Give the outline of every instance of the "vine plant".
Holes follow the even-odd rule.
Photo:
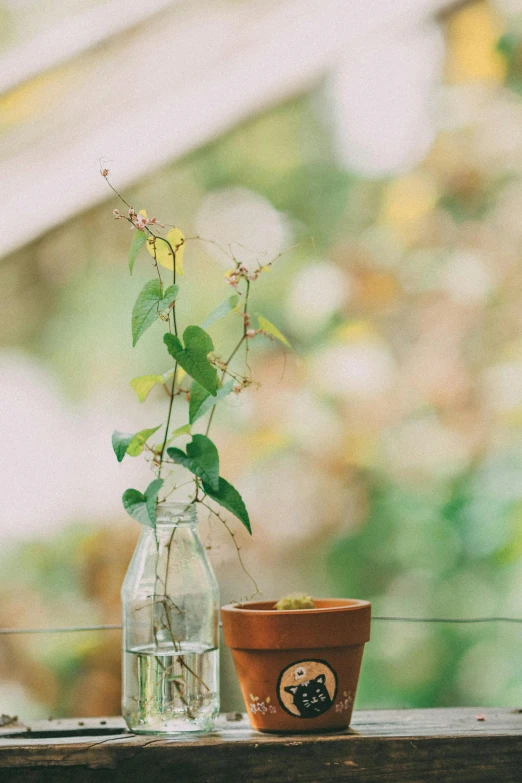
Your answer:
[[[133,231],[128,260],[130,275],[142,249],[146,249],[151,257],[154,275],[139,292],[132,311],[132,343],[134,347],[144,333],[155,324],[165,327],[162,339],[172,364],[166,371],[133,378],[130,383],[143,403],[155,385],[164,386],[168,396],[165,425],[159,441],[154,444],[153,436],[160,434],[162,424],[132,433],[113,431],[112,444],[118,461],[144,454],[156,476],[143,491],[131,488],[124,492],[122,499],[125,510],[141,524],[155,528],[158,503],[163,502],[188,481],[167,489],[165,483],[175,466],[183,466],[191,475],[193,491],[188,503],[199,503],[220,520],[232,538],[242,566],[241,554],[232,529],[216,505],[233,514],[251,534],[250,518],[240,493],[220,474],[218,450],[209,434],[217,405],[229,395],[238,395],[253,383],[248,362],[249,342],[261,335],[290,347],[287,338],[264,316],[257,314],[257,327],[253,326],[249,308],[252,286],[262,273],[269,271],[281,254],[267,263],[261,263],[252,271],[214,241],[197,236],[185,237],[179,227],[162,225],[155,217],[149,218],[144,210],[136,211],[111,184],[108,169],[101,172],[110,187],[127,208],[126,213],[113,209],[114,218],[128,222]],[[186,245],[190,240],[214,243],[229,256],[233,265],[224,276],[233,293],[207,315],[201,324],[179,325],[175,307],[182,294],[183,258]],[[231,312],[239,321],[239,338],[229,356],[224,358],[217,353],[207,329]],[[187,423],[171,431],[171,417],[176,397],[187,401]],[[192,433],[193,426],[206,415],[204,433]],[[184,450],[172,444],[183,435],[191,437]],[[243,353],[244,371],[238,370],[235,360]]]
[[[143,248],[150,254],[154,275],[141,289],[133,306],[131,322],[133,347],[150,327],[158,325],[164,328],[162,338],[165,348],[165,358],[170,357],[170,367],[162,372],[136,377],[130,383],[142,403],[157,384],[164,388],[168,397],[165,423],[131,433],[113,431],[112,444],[119,463],[127,456],[134,457],[144,454],[155,476],[143,492],[130,487],[123,493],[122,502],[127,513],[141,524],[152,528],[155,533],[157,557],[152,604],[160,609],[159,615],[154,611],[154,637],[157,645],[159,631],[166,632],[175,650],[181,653],[180,640],[176,639],[170,619],[171,611],[181,611],[168,595],[167,584],[170,553],[175,527],[166,545],[167,563],[165,576],[158,573],[160,548],[156,522],[158,504],[165,501],[176,491],[190,483],[193,487],[187,505],[197,503],[203,506],[223,524],[233,541],[241,566],[259,592],[255,581],[245,568],[234,532],[219,507],[233,514],[251,534],[250,518],[240,493],[220,474],[219,453],[209,434],[217,405],[229,395],[237,395],[253,384],[248,359],[250,341],[260,336],[279,341],[289,348],[287,338],[267,319],[257,313],[257,327],[253,326],[250,312],[251,288],[260,275],[269,270],[279,256],[251,271],[228,251],[232,264],[224,278],[234,291],[200,323],[179,325],[175,307],[182,294],[183,258],[186,245],[190,240],[217,243],[197,236],[186,238],[179,227],[162,225],[155,217],[149,218],[144,210],[136,211],[110,183],[108,169],[101,172],[110,187],[126,207],[126,213],[113,209],[114,219],[128,221],[133,232],[128,259],[130,275]],[[239,321],[238,340],[226,359],[219,355],[207,330],[230,313]],[[177,397],[187,402],[187,423],[171,431],[172,410]],[[185,678],[177,679],[166,669],[162,677],[173,681],[180,699],[190,717],[191,707],[185,696]],[[190,479],[169,487],[166,483],[177,465],[188,470]],[[196,678],[182,654],[178,654],[178,662],[184,671]],[[192,431],[193,426],[206,415],[207,420],[202,433]],[[172,444],[183,436],[190,438],[184,449]],[[243,353],[244,371],[237,369],[237,360]],[[163,667],[162,657],[156,656],[158,666]]]
[[[268,271],[276,259],[257,266],[253,273],[230,253],[234,265],[225,275],[226,281],[236,292],[221,303],[206,317],[201,325],[189,324],[181,332],[176,315],[176,304],[180,295],[179,277],[183,275],[183,257],[186,243],[191,240],[210,241],[197,236],[185,238],[181,230],[173,225],[164,237],[161,231],[167,227],[154,217],[149,219],[144,210],[137,212],[115,191],[128,208],[127,215],[114,208],[114,217],[128,222],[134,231],[128,261],[131,276],[140,250],[144,247],[149,251],[156,276],[147,282],[139,293],[132,311],[132,339],[133,347],[153,324],[158,323],[166,328],[162,340],[175,366],[162,373],[140,376],[130,381],[141,403],[145,401],[153,387],[159,384],[165,387],[169,398],[163,437],[159,443],[150,445],[150,439],[162,428],[162,424],[130,434],[114,430],[111,444],[120,463],[126,455],[135,457],[145,452],[157,476],[143,492],[133,489],[125,490],[122,500],[125,510],[140,523],[154,528],[156,523],[156,507],[180,487],[175,485],[160,501],[160,495],[164,486],[167,465],[181,465],[191,473],[195,491],[189,502],[201,503],[213,513],[218,513],[206,502],[210,499],[236,516],[251,534],[249,515],[239,492],[225,479],[219,475],[219,453],[209,434],[217,404],[231,394],[238,395],[253,383],[248,364],[249,341],[260,335],[278,340],[289,347],[288,339],[263,315],[257,315],[258,327],[253,329],[249,310],[251,287],[263,271]],[[226,360],[217,354],[207,329],[229,313],[240,315],[240,338]],[[188,401],[188,422],[174,431],[169,431],[174,401],[177,396]],[[231,363],[243,347],[246,373],[239,372]],[[193,425],[208,413],[205,434],[192,434]],[[185,450],[170,445],[183,434],[192,436]],[[172,272],[172,283],[166,286],[160,266]],[[102,174],[112,189],[107,169]]]

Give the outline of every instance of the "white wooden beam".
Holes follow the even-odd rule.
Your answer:
[[[70,15],[66,15],[59,23],[45,30],[34,37],[6,51],[1,58],[0,83],[0,94],[5,93],[17,87],[24,82],[48,70],[58,67],[84,52],[97,46],[147,21],[152,16],[172,6],[177,0],[136,0],[123,6],[121,0],[110,0],[104,4]]]
[[[309,88],[328,72],[348,47],[363,45],[368,34],[379,29],[413,23],[449,5],[443,0],[291,0],[282,2],[257,0],[244,4],[182,6],[145,22],[131,34],[87,56],[85,71],[44,115],[2,137],[5,152],[0,157],[3,221],[9,230],[0,233],[0,255],[6,255],[60,223],[107,198],[106,186],[99,174],[98,159],[107,159],[119,186],[125,189],[159,167],[188,153],[260,110]]]

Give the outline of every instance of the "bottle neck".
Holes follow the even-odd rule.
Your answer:
[[[170,528],[174,526],[193,527],[197,526],[198,520],[195,503],[179,502],[164,502],[157,505],[156,520],[156,527],[161,529]]]

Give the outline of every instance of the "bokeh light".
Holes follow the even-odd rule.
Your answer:
[[[292,351],[272,341],[253,341],[250,362],[257,386],[221,405],[212,425],[224,472],[243,494],[253,521],[254,537],[237,531],[245,563],[266,597],[294,591],[371,599],[376,616],[522,616],[522,35],[520,3],[511,0],[448,5],[410,4],[393,24],[372,26],[369,9],[365,34],[336,48],[325,42],[301,61],[288,50],[278,63],[285,78],[269,100],[241,94],[247,109],[207,128],[206,138],[153,165],[145,162],[151,137],[135,138],[133,160],[94,147],[84,179],[44,191],[35,169],[14,221],[5,227],[5,246],[18,245],[0,263],[0,472],[2,479],[0,577],[0,627],[118,623],[119,588],[139,531],[119,506],[123,489],[147,482],[147,468],[137,460],[115,461],[110,442],[111,430],[131,431],[157,424],[164,416],[165,394],[157,388],[141,406],[128,382],[137,375],[167,370],[160,329],[150,329],[134,351],[131,346],[130,313],[138,290],[150,276],[150,259],[141,256],[131,279],[125,264],[131,233],[111,216],[118,202],[98,174],[98,155],[105,154],[117,185],[121,166],[126,200],[167,222],[181,225],[187,238],[180,323],[201,323],[207,312],[232,292],[225,279],[231,253],[249,267],[280,257],[256,283],[252,312],[264,314],[287,335]],[[521,706],[520,626],[374,623],[365,656],[357,707],[476,705]],[[0,636],[0,694],[3,712],[30,716],[116,714],[119,710],[119,635],[111,632],[60,637]],[[105,47],[79,55],[1,96],[0,163],[13,173],[23,162],[31,169],[37,141],[53,136],[68,109],[81,112],[83,90],[116,52],[140,51],[147,20]],[[28,2],[0,4],[0,45],[6,54],[56,21],[64,4]],[[218,575],[223,602],[248,597],[253,591],[225,531],[202,518],[200,526]],[[196,90],[175,117],[154,115],[167,139],[176,137],[202,100]],[[223,1],[212,10],[223,26],[249,24],[249,5]],[[152,97],[130,95],[134,113],[149,113],[175,77],[159,73]],[[223,354],[235,342],[235,314],[212,326],[214,345]],[[224,710],[241,708],[229,665],[225,660]],[[107,101],[90,114],[90,132],[101,119],[118,122],[114,107]],[[158,12],[150,25],[185,24],[174,7]],[[250,70],[247,84],[265,88],[269,76]],[[39,193],[39,214],[27,214],[26,199]],[[182,403],[174,406],[173,426],[185,423]],[[59,206],[61,216],[46,224],[47,208]],[[244,47],[242,72],[257,51]],[[393,4],[382,1],[378,8],[393,16]],[[313,11],[303,3],[303,26]],[[108,70],[103,95],[111,92]],[[16,233],[26,224],[27,241]],[[126,75],[137,65],[124,61]],[[83,140],[81,123],[73,141]]]

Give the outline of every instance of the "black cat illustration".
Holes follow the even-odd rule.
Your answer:
[[[301,717],[306,718],[313,718],[327,711],[333,704],[325,684],[325,674],[319,674],[317,677],[299,684],[285,687],[284,690],[293,695],[293,701]]]

